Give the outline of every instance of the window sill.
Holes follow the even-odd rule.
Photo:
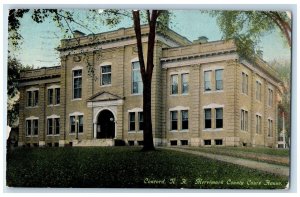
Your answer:
[[[60,104],[54,104],[56,105],[52,104],[49,104],[51,105],[47,105],[47,107],[53,107],[60,106]]]
[[[241,95],[248,96],[248,94],[241,92]]]
[[[178,130],[170,130],[169,132],[176,133],[174,132],[178,132]]]
[[[183,130],[178,131],[184,133],[186,132],[189,132],[189,130],[187,129],[185,129]]]
[[[36,105],[38,106],[27,106],[24,108],[30,109],[34,108],[38,108],[40,106]]]
[[[222,90],[217,90],[214,92],[219,93],[223,93],[224,92],[223,88]]]
[[[76,135],[76,133],[69,133],[69,135]],[[83,135],[83,131],[82,133],[78,133],[78,135]]]
[[[59,137],[61,135],[57,134],[53,134],[49,135],[48,134],[45,136],[50,137]]]
[[[111,87],[112,85],[113,84],[110,84],[106,85],[100,85],[100,87]]]
[[[249,133],[249,132],[244,130],[240,130],[240,132],[245,133]]]
[[[143,130],[139,130],[136,132],[140,133],[143,133]]]
[[[219,132],[225,130],[222,128],[206,128],[208,129],[204,129],[201,131],[208,132]]]
[[[137,93],[133,94],[132,92],[131,96],[142,96],[144,94],[140,93]]]
[[[81,98],[77,98],[75,99],[70,100],[72,101],[81,101],[83,99]]]
[[[40,137],[37,135],[28,135],[24,136],[29,138],[32,137]]]
[[[136,131],[128,131],[128,133],[136,133]]]
[[[171,94],[168,96],[179,96],[179,94]]]

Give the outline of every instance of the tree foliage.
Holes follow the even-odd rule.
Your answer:
[[[241,56],[251,59],[259,49],[258,50],[258,45],[261,37],[266,34],[276,30],[277,28],[281,33],[289,47],[291,47],[291,19],[289,17],[287,12],[267,11],[209,11],[210,16],[216,17],[220,29],[223,33],[223,39],[235,39],[237,44],[238,50]]]
[[[19,92],[18,80],[20,79],[20,72],[24,70],[32,69],[34,67],[30,66],[24,66],[15,58],[13,58],[9,56],[8,59],[8,73],[7,78],[8,76],[7,85],[7,93],[8,99],[7,103],[8,107],[7,122],[7,124],[11,127],[15,126],[18,121],[19,108],[19,104],[18,100]]]
[[[278,107],[279,108],[278,113],[279,120],[278,125],[278,132],[282,131],[283,127],[283,115],[284,113],[285,122],[285,126],[287,133],[287,137],[290,137],[291,125],[291,107],[290,103],[291,97],[291,69],[291,65],[290,61],[277,60],[273,60],[275,61],[270,62],[270,66],[274,68],[275,69],[279,75],[280,79],[282,82],[280,86],[282,93],[282,99]]]

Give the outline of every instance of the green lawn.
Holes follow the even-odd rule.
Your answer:
[[[175,151],[159,150],[152,152],[141,152],[140,148],[122,147],[108,147],[102,148],[88,147],[84,148],[68,147],[63,148],[22,148],[13,150],[7,154],[7,185],[13,187],[86,187],[109,188],[215,188],[263,188],[267,189],[280,188],[284,188],[289,178],[266,173],[259,171],[246,168],[235,165]]]
[[[285,149],[260,148],[252,147],[199,147],[188,147],[188,149],[194,150],[202,152],[209,153],[224,155],[237,157],[258,161],[262,161],[268,163],[289,166],[289,150]]]

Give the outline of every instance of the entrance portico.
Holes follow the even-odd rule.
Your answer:
[[[93,108],[93,138],[96,139],[116,139],[117,137],[117,131],[118,121],[117,123],[118,115],[118,109],[120,110],[121,105],[123,105],[123,99],[120,97],[115,95],[108,92],[99,92],[93,96],[88,99],[87,106]]]

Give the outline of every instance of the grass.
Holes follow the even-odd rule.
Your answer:
[[[149,152],[141,152],[140,149],[128,147],[86,147],[82,148],[76,147],[66,148],[21,148],[8,152],[7,157],[7,185],[11,187],[66,187],[101,188],[186,188],[219,189],[223,188],[242,189],[265,189],[284,188],[288,181],[288,178],[251,169],[235,165],[188,154],[181,153],[176,151],[160,150]]]
[[[188,149],[194,150],[202,152],[209,153],[224,155],[237,157],[258,161],[262,161],[268,163],[280,165],[289,166],[289,150],[283,149],[260,148],[248,147],[221,147],[223,148],[217,147],[189,147]]]

